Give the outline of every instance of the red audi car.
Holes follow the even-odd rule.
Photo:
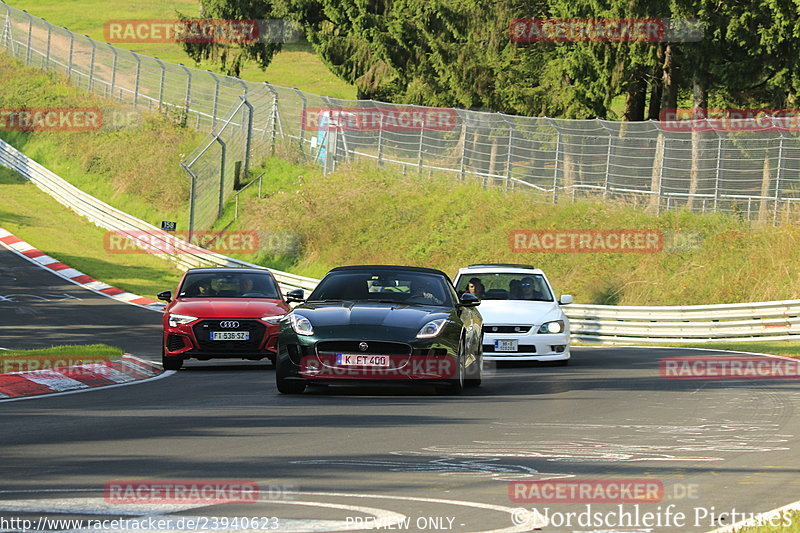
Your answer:
[[[159,299],[166,301],[163,323],[162,362],[165,370],[179,370],[186,359],[239,358],[253,360],[268,358],[274,363],[276,356],[276,344],[279,327],[277,322],[291,310],[280,292],[278,283],[268,270],[239,268],[198,268],[188,270],[181,280],[174,300],[171,291],[165,291],[158,294]]]

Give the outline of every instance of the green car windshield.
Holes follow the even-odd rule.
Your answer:
[[[322,280],[309,297],[307,301],[369,301],[429,305],[452,306],[451,289],[446,279],[441,276],[413,271],[348,271],[332,273]]]

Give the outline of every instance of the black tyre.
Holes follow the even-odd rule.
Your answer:
[[[463,350],[463,344],[459,350],[457,373],[455,379],[449,380],[449,384],[437,390],[442,394],[455,395],[461,394],[464,390],[466,378],[465,377],[465,366]]]
[[[179,358],[168,358],[162,355],[162,367],[166,370],[172,370],[176,371],[183,367],[183,359]]]
[[[277,376],[276,381],[278,391],[282,394],[302,394],[306,388],[306,384],[302,382],[298,381],[294,381],[283,379]]]

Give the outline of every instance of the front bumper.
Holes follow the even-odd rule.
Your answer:
[[[381,341],[354,339],[340,339],[298,338],[288,335],[280,339],[276,371],[281,379],[301,381],[308,383],[328,384],[345,382],[352,383],[400,383],[423,382],[430,384],[445,383],[458,378],[459,362],[456,353],[450,348],[434,339],[427,341],[416,340],[411,344],[407,340]],[[355,358],[349,362],[342,359],[342,355],[360,356],[365,364],[359,364]],[[359,351],[358,344],[366,341],[370,348],[364,352]]]
[[[571,356],[569,348],[569,331],[557,334],[545,334],[531,333],[521,334],[491,333],[484,325],[483,356],[486,361],[557,361],[568,360]],[[495,340],[517,340],[518,351],[495,351]]]
[[[204,360],[216,358],[257,359],[267,358],[275,359],[277,352],[278,326],[266,323],[256,319],[230,319],[241,324],[241,330],[250,332],[250,337],[248,341],[210,341],[209,331],[220,329],[216,325],[221,319],[201,319],[186,325],[171,326],[165,323],[163,339],[164,357],[187,359],[193,358]]]

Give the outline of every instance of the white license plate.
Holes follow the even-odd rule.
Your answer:
[[[496,352],[514,352],[518,351],[518,340],[515,339],[511,340],[495,340],[495,345],[494,347]]]
[[[211,331],[210,337],[212,341],[245,341],[250,340],[249,331]]]
[[[386,367],[390,366],[390,360],[389,356],[373,355],[347,354],[337,354],[336,359],[336,364],[346,366]]]

